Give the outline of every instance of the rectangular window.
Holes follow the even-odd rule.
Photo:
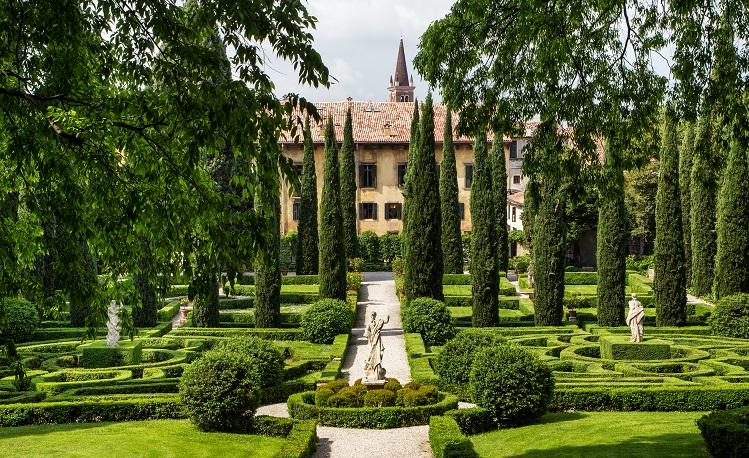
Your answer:
[[[517,151],[517,141],[511,141],[509,145],[509,158],[512,159],[516,159],[518,158]]]
[[[511,216],[511,220],[512,222],[516,222],[516,207],[512,207]]]
[[[458,203],[459,209],[460,219],[463,220],[465,219],[465,204],[463,203]]]
[[[377,220],[377,203],[367,202],[363,202],[359,204],[359,220]]]
[[[360,188],[376,188],[376,164],[370,163],[364,163],[359,165],[359,178]]]
[[[472,186],[473,174],[473,164],[465,164],[465,178],[464,187],[469,190]]]
[[[295,198],[292,204],[292,219],[295,221],[299,221],[300,215],[300,200]]]
[[[521,176],[519,175],[514,175],[513,178],[513,184],[520,184],[521,182]]]
[[[385,203],[385,219],[388,220],[395,219],[399,220],[402,219],[402,203]]]
[[[397,172],[398,186],[402,188],[404,186],[407,169],[407,163],[399,163],[397,166]]]

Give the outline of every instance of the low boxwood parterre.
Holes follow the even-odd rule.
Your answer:
[[[469,439],[463,433],[453,417],[446,416],[432,416],[429,421],[429,438],[432,451],[435,458],[472,458],[477,456]]]
[[[711,456],[718,458],[739,458],[749,456],[749,407],[714,412],[699,419],[697,423]]]
[[[706,411],[749,406],[749,386],[727,384],[723,385],[704,385],[700,386],[678,385],[643,387],[615,387],[556,388],[553,394],[549,408],[555,411],[671,411]]]

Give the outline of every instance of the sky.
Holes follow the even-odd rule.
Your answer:
[[[291,66],[282,60],[268,63],[266,70],[276,84],[276,94],[281,96],[292,91],[312,101],[339,101],[351,96],[354,100],[375,101],[386,101],[390,75],[394,72],[399,40],[403,38],[409,74],[414,79],[416,97],[423,100],[428,90],[428,86],[413,69],[412,61],[416,54],[419,38],[432,22],[445,16],[455,0],[308,0],[307,8],[318,20],[317,28],[313,32],[315,49],[320,53],[332,76],[338,80],[328,89],[300,85]],[[435,99],[439,100],[439,94],[435,94]]]

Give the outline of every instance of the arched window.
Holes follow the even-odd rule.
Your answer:
[[[404,102],[404,97],[402,94],[400,97],[400,102]]]
[[[409,98],[408,96],[404,96],[404,100],[405,102],[409,102]]]

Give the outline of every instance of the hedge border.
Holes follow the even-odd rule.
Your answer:
[[[555,411],[704,411],[719,410],[749,406],[749,383],[742,386],[726,385],[637,387],[615,388],[606,387],[584,388],[556,388],[553,394],[549,409]]]
[[[463,433],[454,418],[445,416],[432,416],[429,420],[429,439],[431,448],[435,458],[472,458],[477,456],[472,444],[468,438]]]

